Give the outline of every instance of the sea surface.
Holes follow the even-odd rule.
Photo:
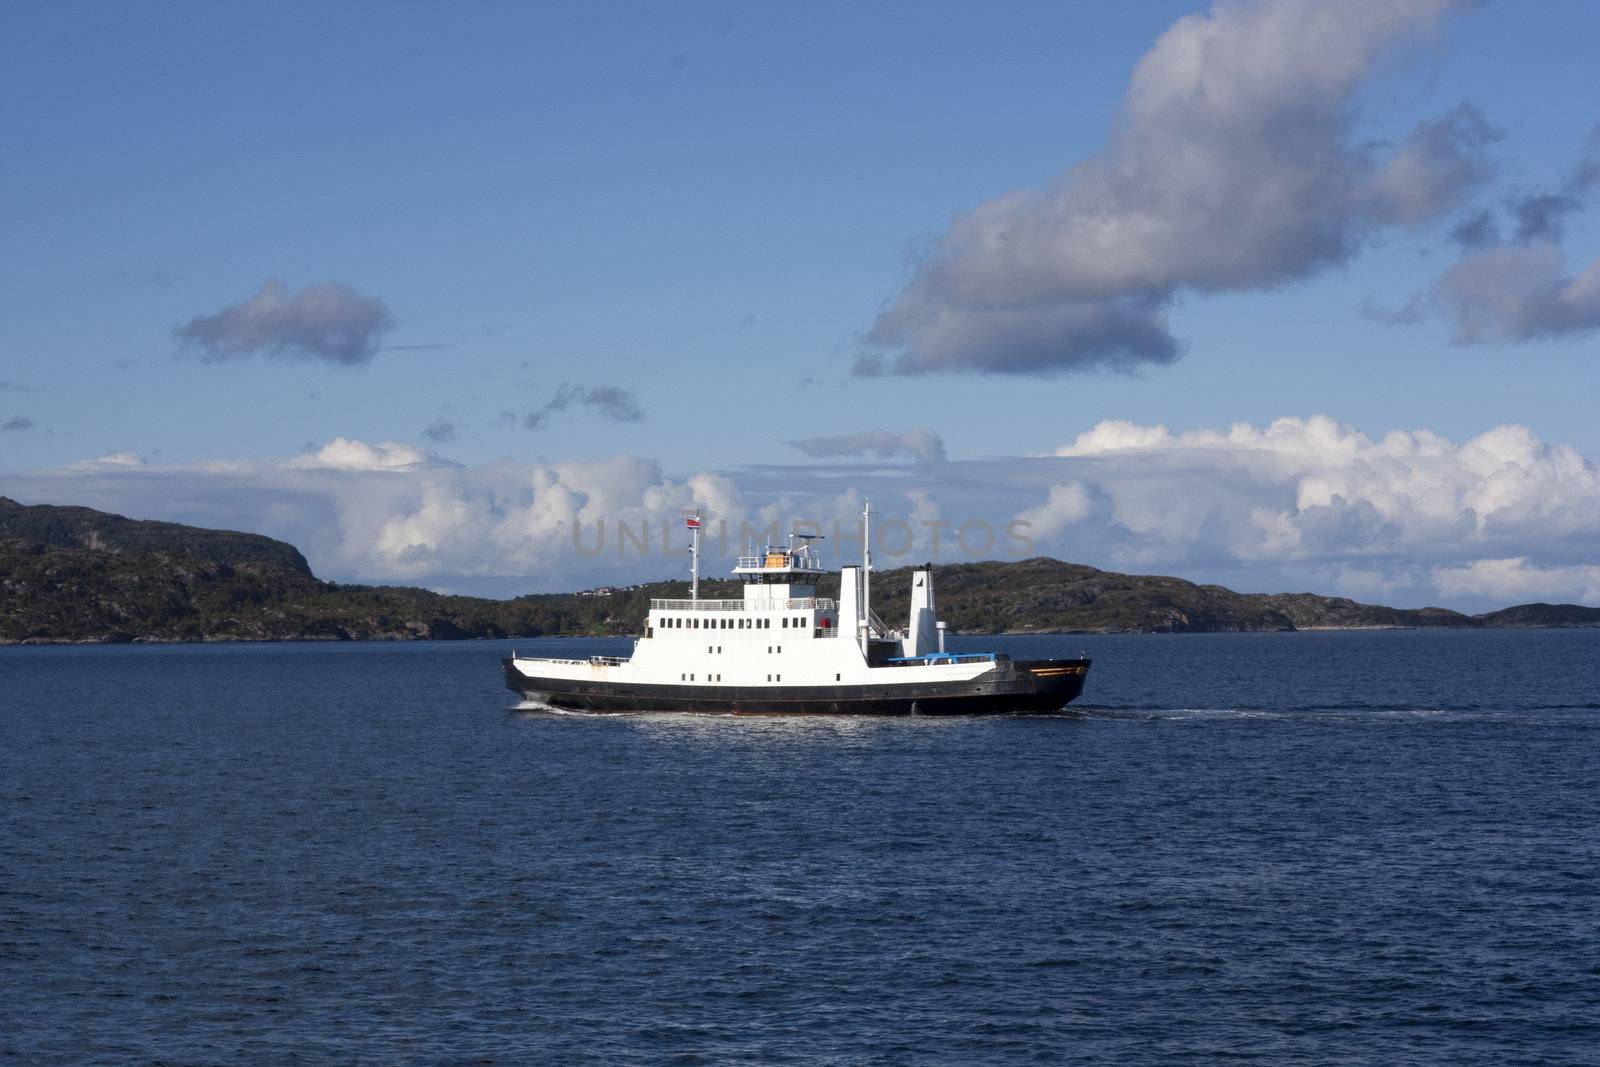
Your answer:
[[[1600,630],[963,638],[961,647],[1095,657],[1085,694],[1065,715],[954,720],[586,716],[520,709],[499,678],[506,650],[565,656],[625,651],[626,641],[0,648],[0,1061],[23,1064],[452,1063],[902,1064],[947,1063],[1579,1064],[1600,1062]]]

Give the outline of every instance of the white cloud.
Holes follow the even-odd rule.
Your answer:
[[[1591,606],[1600,605],[1600,566],[1592,565],[1557,567],[1540,567],[1532,564],[1526,556],[1513,558],[1480,560],[1466,566],[1436,568],[1433,573],[1434,586],[1447,595],[1513,603],[1547,601],[1577,602]]]
[[[1584,539],[1600,535],[1600,471],[1569,447],[1545,444],[1523,427],[1500,426],[1459,445],[1428,431],[1393,432],[1376,439],[1326,417],[1280,419],[1261,429],[1242,423],[1225,432],[1205,430],[1174,434],[1165,428],[1106,422],[1057,450],[1057,455],[1082,460],[1101,473],[1099,489],[1110,498],[1113,516],[1139,544],[1155,543],[1175,554],[1184,548],[1223,549],[1235,559],[1352,559],[1429,553],[1459,555],[1515,544],[1562,545],[1567,552],[1584,550]]]
[[[1600,469],[1571,448],[1542,441],[1524,427],[1501,426],[1459,443],[1422,429],[1370,436],[1325,416],[1181,432],[1124,422],[1104,421],[1047,455],[860,467],[829,464],[670,474],[646,456],[462,467],[414,445],[338,439],[300,456],[160,466],[125,452],[50,470],[0,475],[0,492],[27,502],[83,504],[125,514],[267,533],[300,546],[319,574],[343,581],[403,582],[501,595],[684,576],[687,563],[678,511],[694,503],[707,507],[713,522],[705,573],[718,573],[741,545],[740,523],[781,536],[797,519],[820,525],[830,557],[856,557],[860,503],[871,496],[881,531],[894,530],[902,555],[879,554],[882,566],[1021,552],[1004,534],[1010,521],[1026,520],[1033,551],[1115,570],[1173,574],[1247,590],[1337,593],[1412,606],[1433,602],[1477,611],[1531,596],[1565,602],[1593,596],[1593,570],[1600,566]],[[954,533],[975,520],[988,525],[995,537],[967,535],[968,551]],[[617,544],[621,526],[648,543]],[[718,548],[715,535],[726,520],[726,541]]]
[[[1216,4],[1209,13],[1182,17],[1163,34],[1135,68],[1112,143],[1042,189],[1014,191],[988,201],[956,221],[895,301],[875,322],[857,369],[860,373],[962,371],[1027,374],[1172,361],[1183,347],[1168,329],[1164,311],[1182,291],[1256,290],[1284,284],[1349,260],[1369,236],[1389,228],[1418,226],[1454,209],[1488,175],[1483,153],[1496,134],[1472,108],[1462,105],[1441,119],[1425,123],[1387,154],[1356,136],[1353,102],[1379,60],[1395,43],[1429,33],[1453,0],[1259,0]]]
[[[291,461],[291,465],[302,468],[320,467],[356,471],[397,470],[426,465],[451,465],[427,451],[408,445],[392,442],[371,445],[360,441],[337,437],[315,452],[300,456]]]
[[[1040,540],[1054,540],[1068,527],[1088,517],[1093,506],[1088,492],[1080,482],[1051,486],[1044,503],[1016,514],[1016,519],[1027,524],[1027,535]]]

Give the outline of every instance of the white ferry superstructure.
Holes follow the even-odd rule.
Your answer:
[[[932,565],[913,569],[909,616],[905,630],[890,630],[870,608],[870,547],[859,564],[841,567],[838,600],[817,596],[817,583],[824,571],[811,537],[794,534],[787,544],[740,556],[732,572],[745,581],[741,599],[701,599],[698,594],[699,515],[686,516],[692,539],[693,577],[689,599],[652,599],[643,632],[629,657],[595,656],[584,659],[545,659],[513,655],[503,661],[507,686],[526,698],[557,708],[596,711],[681,711],[762,714],[956,714],[1051,711],[1061,708],[1081,693],[1091,661],[1086,658],[1016,660],[1002,652],[947,652],[944,623],[936,621]],[[862,524],[870,543],[870,508]]]

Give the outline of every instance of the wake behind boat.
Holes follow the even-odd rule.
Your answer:
[[[841,567],[839,601],[816,596],[816,583],[824,571],[810,536],[792,535],[787,544],[740,557],[732,572],[744,580],[742,600],[703,600],[698,597],[699,515],[685,516],[692,538],[693,574],[690,599],[652,599],[644,631],[629,657],[594,656],[584,660],[511,657],[504,660],[507,688],[554,708],[596,711],[684,711],[772,714],[953,714],[1053,711],[1081,694],[1090,659],[1015,660],[1003,652],[955,653],[945,651],[945,623],[936,620],[931,565],[913,570],[909,619],[904,631],[891,630],[870,610],[870,549],[860,564]],[[864,513],[864,528],[870,535],[870,509]]]

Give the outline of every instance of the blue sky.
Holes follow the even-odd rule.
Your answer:
[[[1244,273],[1186,265],[1115,300],[1153,300],[1180,359],[1080,359],[1058,334],[1062,355],[1024,373],[995,373],[984,344],[925,374],[857,374],[863,351],[922,361],[928,333],[873,334],[879,316],[930,290],[947,301],[929,262],[965,262],[951,225],[1015,190],[1062,188],[1071,167],[1109,156],[1132,124],[1126,98],[1136,68],[1183,17],[1260,19],[1261,4],[695,4],[19,5],[0,44],[0,248],[0,472],[0,491],[28,500],[94,503],[152,517],[229,523],[315,542],[318,507],[220,510],[175,489],[222,461],[273,470],[340,440],[405,445],[477,474],[644,457],[674,486],[702,471],[729,479],[753,512],[795,487],[861,488],[882,474],[891,493],[949,493],[944,510],[1007,520],[1074,472],[1019,475],[998,504],[952,466],[1048,456],[1109,419],[1190,434],[1323,415],[1377,443],[1390,431],[1430,431],[1458,446],[1507,423],[1591,463],[1600,452],[1600,337],[1583,314],[1547,329],[1486,329],[1463,345],[1439,280],[1474,253],[1449,235],[1476,211],[1496,211],[1510,253],[1511,205],[1566,189],[1600,120],[1591,56],[1600,10],[1579,1],[1538,5],[1418,5],[1405,27],[1364,48],[1349,90],[1332,101],[1342,149],[1380,169],[1420,127],[1467,105],[1490,133],[1471,147],[1477,169],[1414,213],[1334,212],[1349,245],[1330,259]],[[1432,580],[1433,571],[1517,558],[1544,576],[1540,590],[1586,597],[1600,529],[1574,518],[1555,545],[1521,535],[1445,552],[1431,533],[1351,585],[1337,575],[1371,544],[1263,561],[1230,543],[1146,553],[1108,483],[1082,483],[1104,497],[1106,522],[1044,547],[1067,559],[1268,586],[1291,580],[1400,600],[1495,600]],[[383,553],[350,541],[355,492],[338,498],[344,547],[312,561],[335,577],[366,577],[506,593],[607,577],[535,554],[409,570],[370,563]],[[382,306],[353,365],[279,337],[242,340],[229,316],[274,280],[287,300],[303,292]],[[930,428],[952,467],[939,472],[913,455],[789,444]],[[1555,240],[1569,278],[1600,257],[1600,227],[1582,189]],[[73,478],[70,464],[136,452],[138,476]],[[1000,305],[1016,296],[980,262],[965,277]],[[1597,506],[1567,481],[1558,490],[1581,517]],[[1038,253],[1074,269],[1075,248],[1043,243]],[[1347,6],[1348,18],[1378,20],[1376,0]],[[1298,510],[1308,501],[1304,469],[1291,481]],[[1203,238],[1226,247],[1231,231],[1219,222]],[[261,473],[258,495],[274,498],[282,484]],[[1370,312],[1417,311],[1399,324]]]

